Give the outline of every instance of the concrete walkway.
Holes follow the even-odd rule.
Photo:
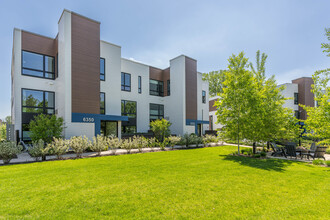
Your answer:
[[[23,152],[17,156],[17,158],[12,159],[9,164],[13,164],[26,163],[35,162],[35,159],[28,154],[27,152]],[[123,149],[117,149],[113,150],[102,151],[100,156],[120,155],[124,154],[128,154],[127,150]],[[142,147],[141,152],[137,149],[132,149],[130,153],[132,154],[137,153],[144,153],[162,151],[160,147],[156,147],[154,148],[143,148]],[[97,156],[97,152],[87,152],[82,154],[82,157],[86,158],[87,157],[95,157]],[[71,158],[73,159],[77,157],[75,153],[70,153],[62,155],[62,158],[66,159]],[[223,142],[218,142],[220,143],[214,143],[208,144],[208,147],[221,146]],[[53,160],[57,159],[57,157],[53,155],[51,156],[47,156],[46,158],[47,162],[49,160]],[[178,150],[179,149],[188,149],[184,146],[176,145],[178,146],[174,146],[174,149]],[[189,145],[189,149],[191,149],[196,148],[196,145]],[[166,146],[165,151],[173,150],[171,149],[173,148],[167,147]],[[2,165],[4,161],[0,160],[0,165]],[[199,147],[203,147],[202,143]]]
[[[11,160],[9,164],[15,164],[24,163],[35,162],[35,159],[30,156],[27,152],[22,152],[24,153],[19,154],[17,158]],[[126,154],[127,154],[127,150],[123,149],[118,149],[114,150],[101,151],[101,156],[119,155]],[[142,148],[141,152],[137,149],[132,149],[130,153],[132,154],[137,153],[144,153],[162,151],[159,147],[151,149],[152,148]],[[303,159],[302,161],[299,157],[297,160],[292,158],[278,157],[273,157],[271,156],[271,152],[270,152],[266,154],[268,158],[274,158],[281,159],[298,161],[307,162],[311,162],[311,160]],[[216,143],[211,143],[206,146],[208,147],[212,147],[226,145],[232,146],[236,146],[237,148],[237,144],[232,144],[220,142]],[[97,152],[87,152],[82,154],[83,157],[93,157],[97,156]],[[72,153],[68,154],[65,154],[61,156],[65,159],[74,158],[76,158],[76,154]],[[187,149],[185,146],[182,146],[178,145],[174,147],[175,150],[182,149]],[[46,160],[55,160],[56,156],[51,155],[53,156],[48,156],[47,155]],[[330,160],[330,154],[325,154],[326,160]],[[190,149],[196,148],[196,145],[190,145],[188,149]],[[239,146],[242,147],[252,148],[252,146],[242,145]],[[173,150],[169,147],[165,147],[165,151]],[[2,165],[4,161],[0,160],[0,165]],[[202,143],[199,147],[203,147]]]

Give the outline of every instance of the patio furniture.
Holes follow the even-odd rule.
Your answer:
[[[272,152],[271,156],[282,156],[286,157],[286,155],[282,148],[280,148],[273,142],[271,142],[270,145],[273,150],[273,154]]]
[[[286,145],[285,144],[286,156],[290,156],[291,158],[294,157],[297,159],[297,155],[301,155],[301,153],[297,152],[296,149],[296,143],[288,143]]]
[[[308,151],[314,152],[316,149],[316,145],[314,141],[311,145],[310,150]]]
[[[314,161],[315,158],[324,158],[322,159],[326,160],[324,155],[326,151],[327,147],[323,146],[316,146],[316,147],[315,151],[311,152],[313,151],[308,151],[310,152],[306,153],[302,155],[306,155],[309,161],[309,157],[312,157]]]

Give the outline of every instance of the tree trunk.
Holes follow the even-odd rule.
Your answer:
[[[253,142],[253,154],[256,154],[256,142]]]
[[[269,151],[270,147],[270,143],[271,142],[267,141],[267,148]]]

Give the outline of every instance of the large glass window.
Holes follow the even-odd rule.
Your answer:
[[[150,95],[161,96],[165,95],[164,94],[164,83],[161,81],[154,80],[150,80]]]
[[[121,90],[124,91],[131,91],[131,74],[125,73],[122,72],[121,75]]]
[[[113,136],[118,137],[118,126],[116,121],[101,121],[101,135],[106,136]]]
[[[294,104],[296,104],[297,106],[298,102],[298,93],[294,93]]]
[[[53,92],[42,91],[34,90],[23,89],[22,92],[22,112],[25,113],[39,113],[50,114],[54,114],[55,110],[55,93]]]
[[[32,76],[44,78],[53,79],[55,78],[55,61],[54,57],[35,53],[26,51],[22,51],[22,74]]]
[[[156,104],[154,104],[150,103],[150,122],[155,120],[164,118],[164,105]]]
[[[121,103],[121,112],[122,116],[128,116],[129,120],[127,121],[123,121],[122,124],[122,132],[123,134],[127,134],[136,133],[136,108],[137,110],[136,102],[134,101],[122,100]]]
[[[142,93],[142,81],[141,76],[138,76],[138,93]]]
[[[104,58],[100,58],[100,80],[104,81],[105,79],[105,59]]]
[[[100,95],[100,114],[105,114],[105,93],[101,92]]]
[[[206,93],[203,89],[202,94],[202,103],[206,103]]]
[[[170,80],[167,80],[167,96],[170,96]]]
[[[33,120],[34,117],[39,114],[54,114],[55,112],[55,93],[53,92],[34,90],[26,89],[22,89],[22,139],[25,141],[30,141],[29,133],[30,134],[29,128],[29,124],[31,120]]]

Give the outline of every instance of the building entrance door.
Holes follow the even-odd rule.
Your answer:
[[[118,137],[118,122],[116,121],[101,121],[101,135],[106,136],[113,136]]]

